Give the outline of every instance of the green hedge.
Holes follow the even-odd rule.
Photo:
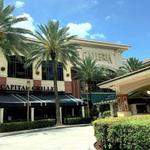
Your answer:
[[[75,117],[71,117],[73,118],[64,118],[64,124],[68,125],[79,124],[84,124],[92,122],[91,121],[91,119],[89,118]]]
[[[150,150],[150,115],[146,115],[142,116],[137,116],[118,118],[112,118],[98,119],[95,121],[93,123],[95,131],[95,135],[97,139],[98,143],[100,143],[103,147],[104,150]]]
[[[32,122],[18,122],[6,123],[0,124],[0,132],[7,132],[14,131],[25,130],[39,128],[54,126],[55,124],[55,119],[50,119],[46,120],[40,120]]]
[[[106,118],[104,117],[110,117],[111,116],[111,112],[109,111],[105,111],[102,113],[102,117]]]

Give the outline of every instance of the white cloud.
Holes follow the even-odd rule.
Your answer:
[[[92,3],[96,5],[97,4],[100,2],[97,0],[92,0]]]
[[[35,26],[33,24],[34,21],[30,14],[26,13],[24,13],[18,16],[19,17],[25,17],[29,20],[25,21],[23,21],[14,25],[14,27],[18,27],[28,29],[34,32],[35,30]]]
[[[92,39],[106,39],[106,36],[104,34],[100,33],[95,33],[97,34],[91,34],[90,37]]]
[[[116,43],[121,44],[122,42],[121,41],[117,41]]]
[[[80,6],[82,7],[80,7],[83,11],[83,7],[84,9],[87,8],[85,9],[90,8],[94,6],[99,4],[99,0],[86,0],[88,1],[84,1],[86,2]]]
[[[88,23],[83,23],[77,24],[73,23],[69,23],[66,25],[70,28],[69,31],[70,34],[80,36],[78,37],[84,38],[88,37],[90,35],[89,31],[91,30],[92,26],[91,24],[87,22]]]
[[[16,1],[15,3],[15,7],[18,8],[20,8],[24,6],[26,4],[22,1]]]
[[[107,21],[111,19],[111,15],[110,17],[109,15],[105,17],[105,21]]]
[[[87,22],[88,23],[82,23],[78,24],[72,23],[68,23],[68,25],[67,25],[70,29],[69,28],[69,33],[72,35],[76,35],[81,38],[85,38],[96,39],[104,39],[102,40],[106,39],[106,36],[104,34],[100,33],[90,34],[90,32],[92,28],[92,27],[91,23]]]

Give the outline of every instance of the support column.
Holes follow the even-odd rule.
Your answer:
[[[96,105],[97,111],[100,112],[100,105]]]
[[[85,115],[85,108],[86,107],[82,106],[82,116],[84,119]]]
[[[73,107],[72,109],[72,116],[74,117],[75,116],[74,109]]]
[[[129,112],[128,99],[128,95],[126,94],[119,94],[121,95],[117,95],[118,108],[118,112],[117,113],[118,117],[123,117],[132,115],[131,114],[130,110]]]
[[[131,104],[130,106],[131,112],[133,115],[137,115],[137,111],[136,104]]]
[[[111,117],[114,117],[115,115],[114,110],[115,112],[114,108],[114,104],[112,103],[110,103],[110,107]]]
[[[60,121],[62,124],[62,107],[60,107]]]
[[[150,105],[148,103],[146,107],[147,107],[147,112],[150,113]]]
[[[4,108],[0,108],[0,123],[3,123],[4,121]]]
[[[33,123],[34,119],[34,108],[32,106],[31,111],[31,120]]]

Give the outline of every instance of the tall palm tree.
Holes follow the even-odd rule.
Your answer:
[[[47,61],[52,60],[53,63],[54,83],[55,100],[56,106],[56,125],[57,125],[61,124],[60,115],[60,106],[58,96],[57,76],[57,67],[58,61],[62,63],[63,63],[64,69],[67,64],[67,61],[69,61],[72,63],[73,63],[77,60],[78,56],[77,51],[78,46],[76,43],[72,43],[71,40],[72,40],[76,37],[74,36],[70,36],[68,32],[69,28],[67,27],[63,27],[61,28],[58,21],[49,21],[47,25],[39,25],[39,31],[36,31],[33,35],[35,38],[34,47],[29,54],[26,64],[30,64],[35,60],[37,60],[36,67],[36,69],[41,65],[43,61],[49,62]]]
[[[24,35],[29,34],[31,34],[31,30],[30,32],[29,30],[17,27],[15,27],[16,24],[23,21],[25,21],[28,19],[25,17],[16,17],[12,15],[13,11],[14,11],[15,7],[10,5],[6,6],[4,6],[4,0],[0,0],[0,49],[6,57],[6,58],[13,53],[17,55],[21,54],[20,53],[20,51],[23,55],[28,46],[27,42],[28,40],[27,36]]]
[[[108,67],[101,65],[103,66],[98,66],[98,69],[95,76],[95,81],[98,83],[108,80],[112,79],[112,78],[116,77],[116,72],[107,68]]]
[[[22,22],[22,21],[26,21],[28,19],[25,17],[17,17],[12,15],[13,11],[14,11],[15,7],[10,5],[4,6],[4,0],[0,0],[0,49],[8,61],[9,61],[9,56],[13,54],[17,55],[20,61],[21,59],[22,58],[18,56],[21,54],[25,55],[27,53],[30,42],[27,37],[27,34],[31,34],[32,32],[29,30],[17,27],[15,27],[16,24]],[[27,121],[29,121],[29,109],[27,109]]]
[[[142,68],[143,66],[142,60],[141,62],[139,59],[135,58],[130,57],[132,58],[127,59],[127,61],[124,65],[124,66],[121,67],[121,69],[127,72],[127,73],[135,71]]]
[[[74,69],[75,69],[76,73],[75,78],[77,78],[81,80],[79,81],[84,81],[87,85],[89,95],[88,102],[88,117],[90,117],[90,110],[91,96],[91,92],[92,88],[91,86],[92,82],[94,79],[98,69],[97,65],[95,59],[94,61],[91,57],[87,57],[85,58],[81,61],[79,61]]]

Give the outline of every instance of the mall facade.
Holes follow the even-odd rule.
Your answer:
[[[26,116],[27,102],[29,99],[30,109],[30,120],[33,121],[37,119],[55,118],[55,101],[53,81],[52,61],[47,62],[43,62],[41,66],[36,71],[35,68],[36,62],[34,62],[32,66],[26,69],[24,67],[24,57],[22,57],[21,63],[15,55],[10,56],[9,62],[3,55],[2,51],[0,51],[0,123],[12,121],[22,120],[26,120]],[[86,104],[80,96],[80,81],[72,79],[73,66],[68,62],[67,68],[65,71],[61,63],[58,64],[58,87],[60,103],[60,110],[62,122],[64,117],[79,116],[85,117],[85,110]],[[127,50],[128,50],[129,46],[125,45],[107,42],[101,42],[89,40],[81,39],[77,39],[73,41],[81,45],[77,50],[81,59],[90,56],[97,61],[98,64],[105,66],[111,70],[115,70],[122,66],[123,62],[122,53]]]

